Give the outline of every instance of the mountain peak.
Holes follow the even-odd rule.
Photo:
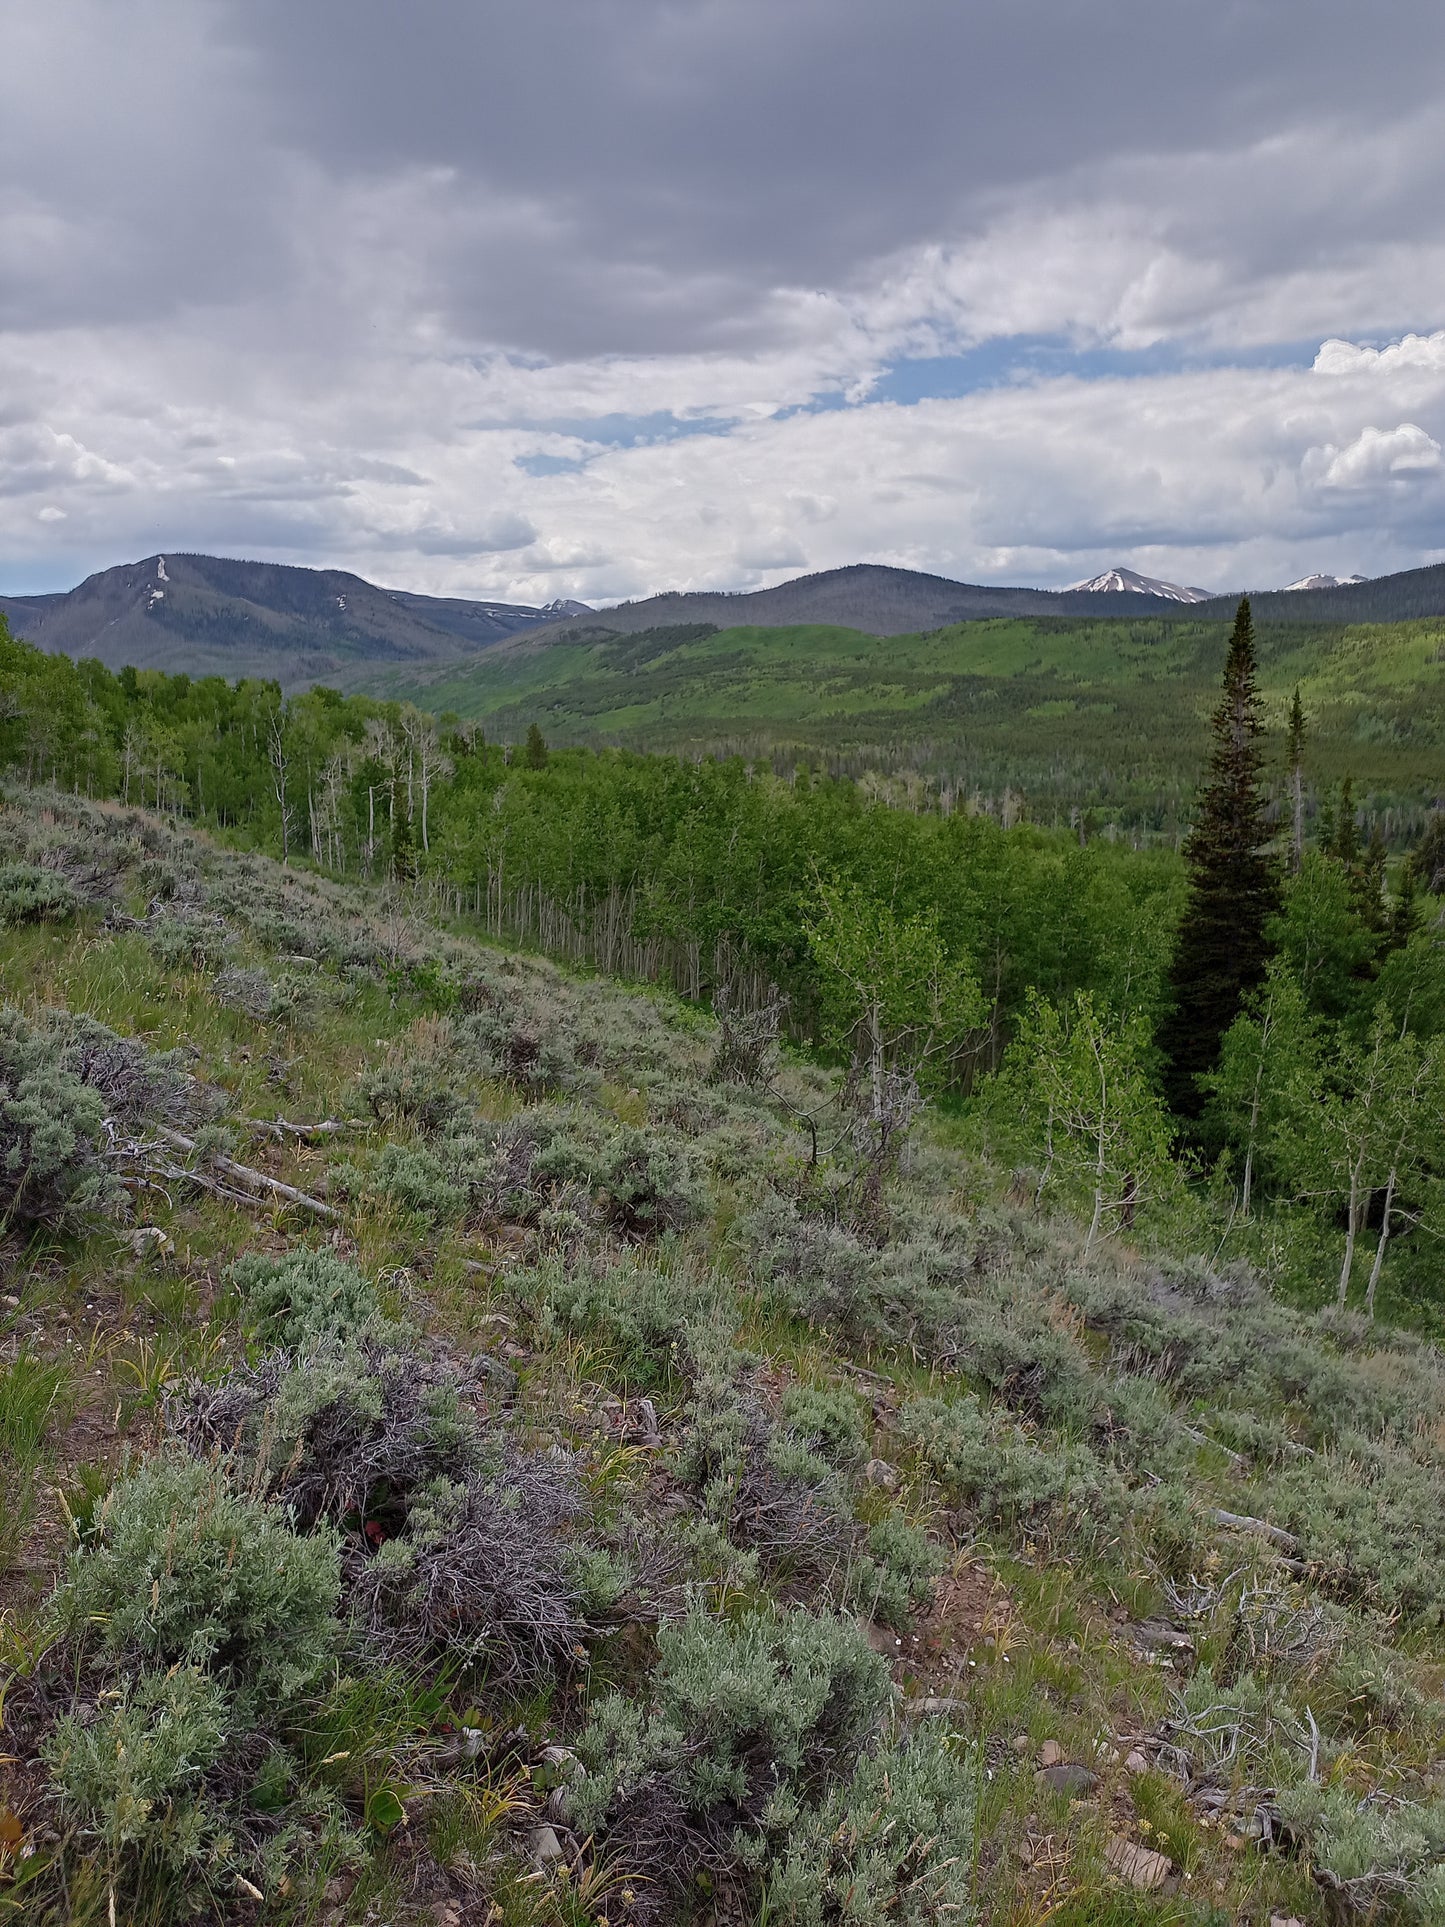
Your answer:
[[[1213,599],[1213,592],[1148,577],[1126,568],[1116,567],[1094,577],[1067,585],[1063,593],[1137,593],[1182,603],[1204,602]]]
[[[1329,589],[1359,585],[1369,578],[1356,574],[1342,578],[1326,573],[1313,573],[1305,576],[1285,586],[1285,592]]]

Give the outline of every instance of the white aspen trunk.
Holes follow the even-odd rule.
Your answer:
[[[1360,1206],[1360,1189],[1361,1161],[1352,1167],[1348,1206],[1346,1244],[1338,1288],[1337,1301],[1342,1307],[1346,1302],[1352,1269]]]
[[[1243,1178],[1241,1213],[1244,1218],[1249,1218],[1252,1189],[1253,1163],[1260,1107],[1259,1094],[1257,1085],[1252,1107]]]
[[[1373,1320],[1375,1313],[1375,1299],[1390,1236],[1393,1201],[1397,1182],[1397,1168],[1392,1166],[1388,1177],[1382,1219],[1381,1230],[1367,1286],[1366,1303],[1367,1315]]]

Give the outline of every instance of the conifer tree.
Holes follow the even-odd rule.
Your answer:
[[[1291,871],[1297,875],[1302,867],[1304,843],[1303,822],[1303,784],[1302,769],[1305,734],[1305,721],[1298,684],[1296,684],[1288,726],[1288,748],[1291,778],[1292,824]]]
[[[1278,867],[1266,853],[1268,837],[1260,778],[1262,728],[1251,611],[1247,597],[1239,605],[1226,659],[1222,697],[1212,721],[1213,750],[1198,819],[1184,846],[1190,886],[1171,974],[1173,1005],[1159,1039],[1169,1064],[1167,1093],[1178,1114],[1197,1117],[1205,1098],[1197,1080],[1216,1064],[1222,1037],[1238,1015],[1245,996],[1262,981],[1268,956],[1267,922],[1279,904]]]

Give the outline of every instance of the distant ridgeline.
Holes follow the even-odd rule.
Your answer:
[[[784,985],[805,1028],[815,998],[806,921],[819,877],[840,877],[905,914],[936,918],[951,950],[974,957],[989,990],[988,1053],[1001,1048],[1029,987],[1064,996],[1084,988],[1107,998],[1170,946],[1183,877],[1172,834],[1146,835],[1151,811],[1171,833],[1188,801],[1223,644],[1216,624],[1047,624],[1010,620],[970,626],[985,663],[962,682],[960,733],[941,748],[1004,774],[1031,732],[1055,744],[1056,803],[1002,784],[992,798],[912,769],[775,773],[766,763],[550,746],[533,718],[524,747],[499,744],[476,724],[370,696],[319,689],[287,699],[275,683],[108,669],[0,638],[0,767],[23,779],[185,815],[232,839],[341,874],[421,879],[443,906],[559,954],[703,994],[720,972]],[[843,644],[862,652],[867,640],[848,631],[715,631],[697,624],[583,644],[597,687],[612,651],[628,654],[628,687],[663,706],[697,683],[691,663],[699,651],[725,680],[748,652],[771,652],[784,692],[798,693],[799,663],[846,715]],[[1412,801],[1382,801],[1379,772],[1429,768],[1438,786],[1445,761],[1411,747],[1312,725],[1305,756],[1315,807],[1329,808],[1328,840],[1339,841],[1339,796],[1320,777],[1335,767],[1358,777],[1341,861],[1359,866],[1353,901],[1381,900],[1383,846],[1410,847],[1427,830],[1426,785],[1417,777]],[[1281,698],[1312,662],[1306,713],[1359,715],[1359,665],[1396,678],[1399,713],[1426,714],[1422,665],[1429,665],[1439,730],[1440,626],[1418,623],[1277,647],[1271,674]],[[902,719],[925,709],[915,684],[955,688],[926,657],[958,646],[948,631],[913,641],[913,668],[891,674]],[[1040,698],[1068,686],[1063,663],[1094,681],[1134,665],[1112,708],[1096,696]],[[1154,757],[1174,759],[1170,791],[1143,791]],[[1365,959],[1385,937],[1366,917],[1355,949]],[[1009,711],[1002,692],[1018,681],[1029,706]],[[1275,797],[1284,804],[1283,757]]]
[[[108,665],[277,679],[286,690],[324,682],[347,688],[369,687],[378,676],[429,673],[450,664],[538,647],[580,646],[600,624],[613,634],[697,628],[830,626],[886,639],[999,618],[1227,619],[1237,597],[1193,600],[1203,594],[1116,569],[1070,591],[968,584],[916,571],[864,564],[818,573],[755,592],[663,594],[597,613],[576,602],[555,601],[541,608],[492,601],[434,597],[378,587],[351,573],[188,554],[165,554],[102,571],[66,593],[0,598],[14,635],[78,659],[92,655]],[[1267,593],[1254,598],[1257,624],[1340,625],[1445,617],[1444,565],[1333,588]]]

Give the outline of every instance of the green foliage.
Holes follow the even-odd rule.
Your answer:
[[[1253,625],[1248,599],[1240,603],[1226,657],[1222,697],[1210,725],[1214,741],[1207,782],[1200,796],[1196,820],[1183,849],[1191,883],[1171,972],[1173,1007],[1160,1035],[1169,1066],[1171,1101],[1181,1115],[1197,1114],[1203,1099],[1197,1080],[1215,1064],[1221,1039],[1238,1014],[1242,999],[1261,981],[1268,955],[1267,925],[1279,901],[1279,881],[1273,860],[1265,853],[1269,838],[1259,739],[1263,733]]]
[[[976,1760],[945,1737],[927,1728],[906,1740],[889,1742],[862,1757],[851,1777],[833,1786],[817,1807],[803,1811],[765,1886],[766,1920],[794,1927],[864,1927],[885,1920],[907,1927],[931,1927],[941,1919],[961,1924],[973,1920],[977,1771]]]
[[[1114,1019],[1082,991],[1064,1010],[1035,997],[1031,1000],[990,1100],[990,1114],[1006,1140],[1021,1142],[1041,1163],[1036,1196],[1056,1185],[1068,1201],[1091,1210],[1085,1252],[1105,1229],[1131,1228],[1138,1210],[1171,1187],[1176,1175],[1169,1154],[1172,1126],[1148,1075],[1149,1038],[1141,1019]]]
[[[731,1344],[732,1310],[718,1278],[686,1269],[661,1271],[632,1255],[617,1262],[549,1259],[529,1270],[512,1273],[510,1291],[534,1318],[537,1336],[543,1343],[580,1335],[605,1351],[617,1383],[643,1391],[664,1389],[675,1375],[688,1372],[699,1352],[711,1357]]]
[[[1267,1490],[1271,1515],[1298,1535],[1305,1555],[1323,1583],[1345,1597],[1359,1598],[1386,1611],[1403,1612],[1427,1625],[1445,1624],[1445,1519],[1439,1503],[1441,1472],[1439,1463],[1418,1461],[1399,1445],[1344,1432],[1329,1455],[1291,1461],[1271,1477]]]
[[[62,872],[31,863],[0,863],[0,928],[28,923],[62,923],[74,916],[82,906],[83,900],[71,879]]]
[[[57,1626],[118,1662],[205,1668],[246,1705],[285,1704],[317,1680],[331,1660],[340,1630],[335,1615],[341,1587],[336,1542],[324,1532],[299,1536],[279,1509],[232,1489],[224,1464],[206,1465],[164,1456],[150,1460],[112,1488],[96,1513],[94,1534],[72,1553],[53,1607]]]
[[[75,1226],[116,1199],[116,1184],[101,1159],[101,1135],[106,1109],[101,1093],[65,1067],[56,1034],[34,1026],[9,1006],[0,1008],[0,1221],[46,1225],[59,1229]]]
[[[1208,1096],[1206,1127],[1241,1149],[1243,1177],[1241,1199],[1244,1215],[1250,1211],[1257,1165],[1280,1148],[1280,1138],[1292,1125],[1295,1091],[1317,1061],[1317,1027],[1295,976],[1279,957],[1268,966],[1265,981],[1224,1035],[1216,1069],[1201,1074],[1197,1084]]]
[[[974,1395],[951,1401],[935,1398],[913,1400],[899,1413],[899,1434],[951,1497],[983,1522],[1099,1549],[1118,1537],[1132,1514],[1130,1494],[1119,1474],[1084,1445],[1037,1442],[1018,1427],[1000,1421],[982,1409]]]
[[[1393,1905],[1407,1919],[1432,1927],[1445,1918],[1445,1803],[1362,1801],[1346,1788],[1299,1785],[1283,1791],[1279,1802],[1286,1819],[1307,1837],[1311,1859],[1322,1882],[1362,1912]]]
[[[204,1860],[222,1821],[206,1809],[202,1778],[219,1757],[231,1726],[231,1709],[221,1683],[200,1667],[175,1666],[166,1671],[147,1671],[122,1680],[109,1705],[88,1722],[73,1712],[61,1716],[43,1744],[42,1755],[72,1816],[101,1842],[113,1858],[138,1845],[179,1871]]]
[[[913,1613],[931,1597],[933,1583],[947,1563],[943,1550],[922,1531],[893,1512],[869,1529],[864,1550],[852,1568],[850,1592],[856,1603],[880,1623],[900,1629],[906,1626]]]
[[[231,1265],[226,1278],[241,1298],[244,1322],[263,1344],[279,1345],[296,1353],[311,1350],[330,1340],[351,1338],[380,1316],[380,1305],[374,1287],[353,1267],[324,1246],[312,1249],[297,1247],[278,1256],[250,1252]]]
[[[1378,935],[1360,916],[1358,900],[1345,864],[1324,850],[1306,850],[1300,871],[1287,885],[1279,913],[1269,924],[1270,939],[1298,985],[1309,1009],[1322,1016],[1338,1019],[1351,1013],[1358,1003],[1380,945]]]
[[[948,956],[937,911],[901,916],[891,904],[873,899],[855,884],[819,885],[817,911],[806,929],[819,972],[826,1042],[867,1063],[869,1077],[876,1083],[885,1069],[907,1071],[925,1088],[946,1084],[967,1033],[983,1019],[982,995],[966,961]]]
[[[857,1395],[841,1387],[800,1384],[787,1387],[781,1399],[781,1415],[789,1430],[841,1470],[856,1467],[866,1458],[867,1435]]]
[[[14,1465],[23,1466],[35,1460],[52,1419],[63,1412],[71,1382],[71,1371],[63,1359],[45,1359],[25,1345],[0,1368],[0,1452]]]

